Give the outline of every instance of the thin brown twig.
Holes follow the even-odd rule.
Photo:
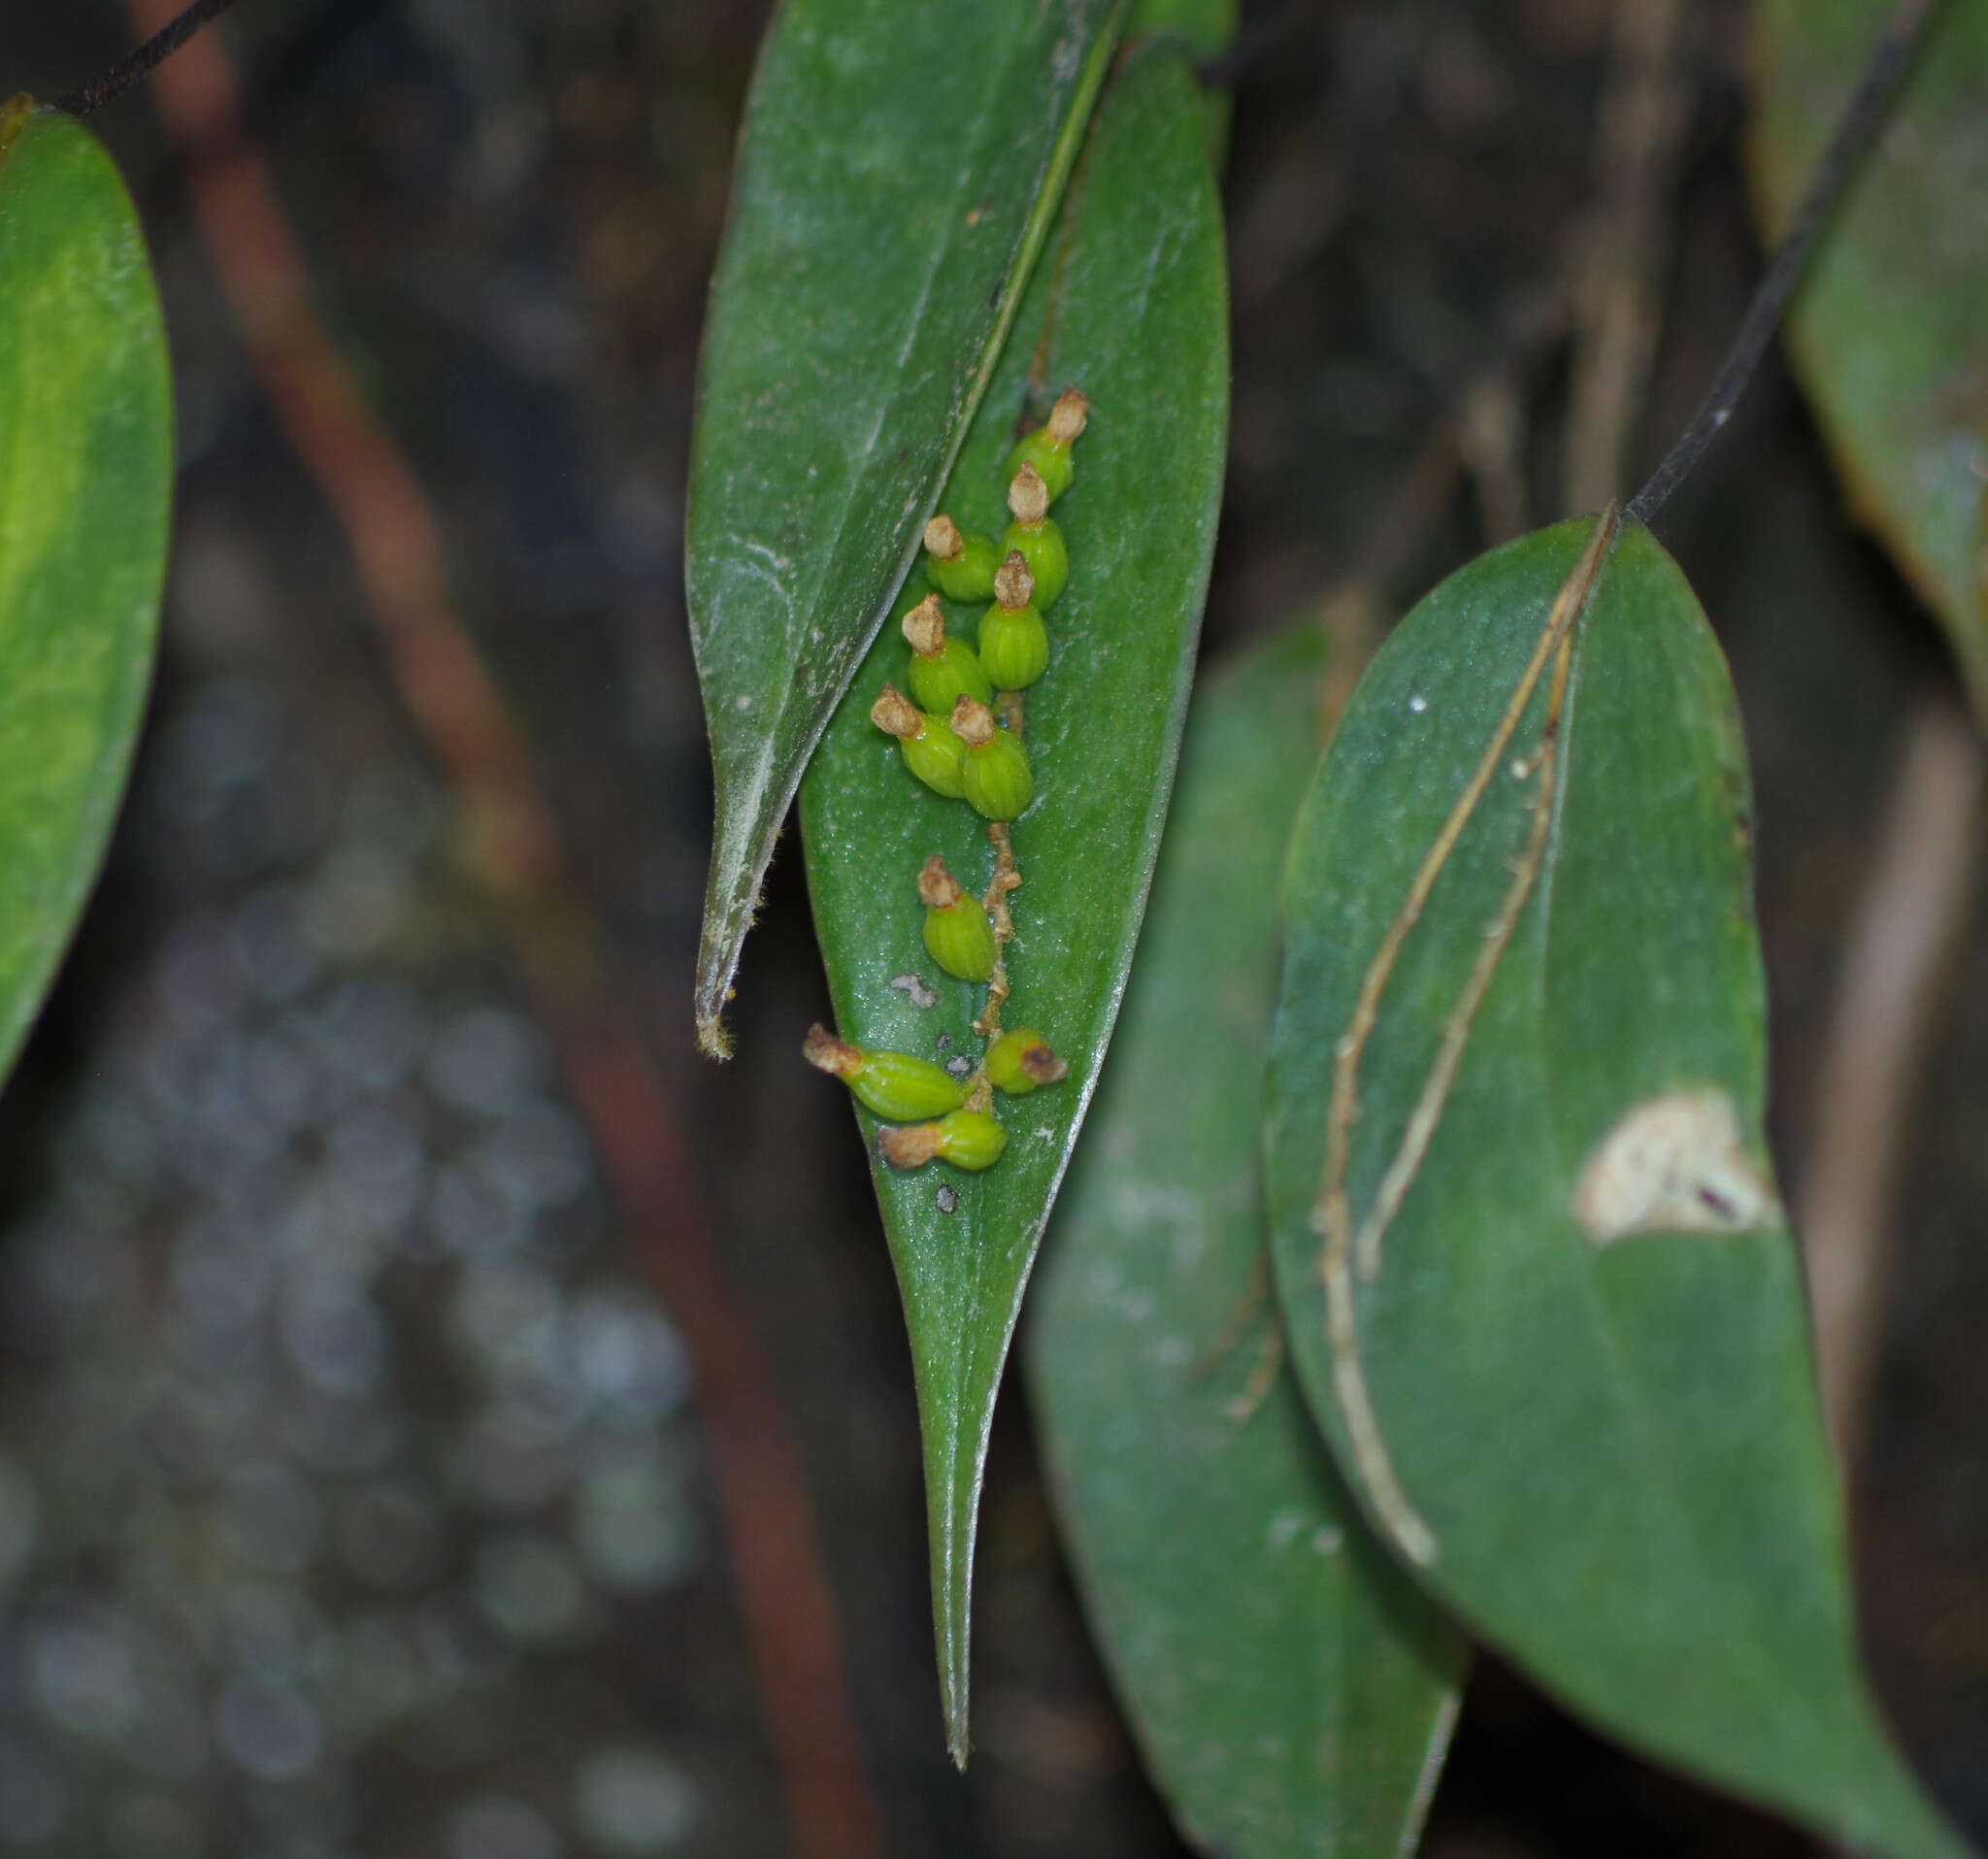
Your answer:
[[[1839,1456],[1853,1465],[1861,1436],[1878,1332],[1877,1311],[1902,1156],[1912,1131],[1914,1099],[1945,978],[1978,889],[1984,819],[1988,819],[1988,762],[1971,722],[1956,702],[1925,699],[1912,714],[1876,838],[1877,852],[1849,934],[1820,1071],[1806,1164],[1798,1194],[1825,1411]]]
[[[440,522],[425,490],[334,350],[312,305],[307,275],[261,154],[239,135],[234,69],[219,36],[208,34],[157,71],[155,99],[169,133],[188,162],[187,184],[201,236],[238,320],[249,358],[287,442],[340,521],[397,691],[472,823],[471,848],[619,1206],[631,1257],[667,1305],[693,1356],[697,1398],[763,1712],[782,1779],[796,1851],[811,1859],[875,1859],[882,1850],[881,1825],[865,1777],[840,1651],[837,1625],[798,1451],[761,1346],[726,1283],[666,1089],[620,1004],[640,991],[613,976],[566,871],[552,813],[540,789],[526,745],[448,596]],[[126,0],[142,33],[174,12],[170,0]]]

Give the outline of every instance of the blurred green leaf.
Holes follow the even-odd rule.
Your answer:
[[[1262,1078],[1279,966],[1278,887],[1291,826],[1317,750],[1322,633],[1310,626],[1263,649],[1197,692],[1147,921],[1098,1103],[1048,1244],[1025,1352],[1058,1515],[1094,1628],[1151,1772],[1188,1840],[1240,1859],[1390,1859],[1410,1849],[1448,1740],[1463,1644],[1375,1541],[1334,1469],[1288,1371],[1265,1391],[1251,1379],[1276,1361],[1258,1142]]]
[[[165,339],[150,269],[132,205],[109,154],[76,119],[18,101],[0,107],[0,1076],[11,1065],[50,983],[98,870],[131,759],[149,676],[165,560],[172,477],[171,388]]]
[[[1060,195],[1108,63],[1123,0],[982,0],[970,7],[935,7],[918,0],[786,0],[765,46],[746,116],[727,234],[705,330],[686,522],[688,607],[716,780],[716,825],[695,994],[700,1039],[712,1053],[724,1049],[720,1017],[777,836],[807,762],[900,581],[982,392]]]
[[[1165,810],[1214,537],[1226,444],[1228,361],[1222,231],[1191,76],[1177,50],[1160,49],[1121,70],[1101,110],[1060,226],[944,500],[962,525],[998,533],[1005,511],[1004,457],[1025,406],[1039,417],[1056,388],[1078,384],[1094,403],[1090,428],[1077,446],[1077,482],[1055,509],[1072,559],[1069,586],[1047,615],[1053,654],[1046,678],[1027,693],[1026,738],[1039,796],[1011,832],[1024,887],[1014,894],[1007,1026],[1033,1026],[1071,1065],[1069,1080],[999,1105],[1012,1141],[995,1169],[968,1177],[941,1165],[903,1175],[876,1166],[878,1189],[907,1311],[924,1439],[937,1635],[948,1738],[957,1760],[966,1754],[969,1593],[977,1494],[997,1386],[1030,1265],[1092,1087],[1122,989]],[[940,1059],[981,1051],[971,1027],[984,992],[939,974],[923,953],[914,879],[925,856],[938,851],[964,885],[984,886],[993,857],[979,818],[916,784],[866,714],[885,679],[905,686],[907,647],[888,636],[878,641],[821,746],[801,795],[811,893],[842,1034],[858,1043]],[[919,974],[940,998],[925,1010],[891,982]]]
[[[1537,533],[1480,558],[1427,596],[1380,652],[1349,707],[1299,826],[1287,879],[1287,966],[1273,1046],[1266,1138],[1280,1295],[1304,1385],[1374,1514],[1439,1596],[1574,1708],[1640,1746],[1852,1843],[1912,1859],[1963,1851],[1921,1798],[1876,1724],[1857,1664],[1836,1477],[1819,1420],[1799,1264],[1775,1198],[1762,1136],[1765,1002],[1752,914],[1747,787],[1741,738],[1723,660],[1686,582],[1646,530],[1625,527],[1576,636],[1556,746],[1541,735],[1555,679],[1549,663],[1508,745],[1493,734],[1592,525],[1581,521]],[[1364,1222],[1418,1125],[1429,1138],[1368,1276],[1315,1231],[1337,1067],[1354,1067],[1347,1228]],[[1375,958],[1438,831],[1491,747],[1489,782],[1408,932],[1368,1039],[1341,1047]],[[1449,1091],[1436,1090],[1446,1031],[1468,1033]],[[1474,1013],[1467,979],[1482,958],[1492,966]]]
[[[1788,340],[1796,370],[1817,413],[1858,515],[1876,530],[1951,636],[1980,716],[1988,720],[1988,539],[1982,515],[1988,454],[1988,241],[1981,203],[1988,193],[1988,9],[1946,5],[1903,89],[1887,131],[1871,149],[1810,267],[1789,318]],[[1785,225],[1879,32],[1894,12],[1894,0],[1763,0],[1757,10],[1752,170],[1765,220],[1773,233]]]

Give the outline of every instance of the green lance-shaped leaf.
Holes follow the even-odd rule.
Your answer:
[[[1547,529],[1481,557],[1426,597],[1380,652],[1349,706],[1295,835],[1286,891],[1287,952],[1267,1099],[1267,1174],[1280,1295],[1302,1381],[1371,1512],[1438,1597],[1573,1707],[1641,1748],[1866,1849],[1908,1859],[1948,1859],[1964,1850],[1926,1806],[1875,1722],[1856,1659],[1838,1485],[1819,1421],[1801,1276],[1763,1146],[1764,1000],[1751,900],[1747,784],[1740,727],[1723,660],[1683,577],[1644,529],[1624,527],[1563,661],[1543,627],[1576,586],[1593,523]]]
[[[700,1040],[715,1055],[724,1050],[720,1016],[778,833],[806,764],[916,549],[921,529],[984,388],[1075,156],[1110,55],[1122,0],[980,0],[973,6],[932,6],[924,0],[785,0],[765,47],[746,112],[729,228],[715,277],[704,342],[686,522],[688,609],[715,771],[716,821],[695,995]]]
[[[0,106],[0,1076],[12,1063],[52,979],[97,871],[128,769],[148,687],[165,561],[172,475],[171,386],[164,334],[150,269],[132,205],[109,154],[77,120],[19,100]]]
[[[1981,203],[1988,195],[1988,11],[1972,3],[1945,6],[1902,90],[1888,130],[1870,150],[1811,266],[1789,316],[1788,346],[1859,515],[1876,531],[1950,634],[1980,715],[1988,714],[1988,242]],[[1895,0],[1765,0],[1757,10],[1752,170],[1769,232],[1783,228]]]
[[[1391,1859],[1411,1848],[1453,1716],[1462,1644],[1371,1535],[1331,1463],[1288,1372],[1262,1386],[1278,1360],[1259,1160],[1261,1082],[1279,970],[1279,881],[1291,825],[1316,755],[1322,634],[1309,626],[1251,656],[1197,693],[1145,929],[1096,1109],[1051,1232],[1023,1344],[1058,1514],[1092,1623],[1152,1775],[1190,1842],[1242,1859]]]
[[[1225,452],[1228,366],[1221,226],[1189,69],[1170,48],[1134,61],[1114,79],[1055,237],[944,499],[963,525],[999,532],[1007,486],[1000,470],[1025,404],[1039,416],[1057,388],[1078,385],[1092,400],[1091,427],[1077,445],[1077,481],[1057,509],[1071,555],[1070,583],[1053,612],[1051,667],[1026,697],[1026,738],[1038,797],[1010,829],[1024,886],[1013,893],[1006,1023],[1040,1031],[1071,1068],[1067,1079],[995,1106],[1013,1137],[999,1165],[971,1179],[939,1167],[900,1174],[878,1168],[877,1184],[907,1312],[924,1437],[936,1621],[948,1738],[958,1760],[966,1751],[969,1594],[977,1502],[995,1393],[1030,1265],[1090,1093],[1121,993],[1164,814],[1212,548]],[[924,959],[916,874],[935,851],[963,886],[984,887],[994,865],[984,824],[970,809],[920,787],[866,714],[885,679],[902,682],[907,647],[888,636],[872,649],[803,786],[802,814],[815,919],[843,1037],[936,1059],[979,1053],[972,1026],[986,990],[944,977]],[[892,980],[920,975],[939,998],[929,1009]]]

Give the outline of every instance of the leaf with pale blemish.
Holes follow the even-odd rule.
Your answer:
[[[1391,1859],[1411,1847],[1447,1739],[1464,1653],[1460,1640],[1374,1540],[1330,1462],[1288,1371],[1260,1385],[1277,1362],[1259,1162],[1258,1107],[1279,961],[1278,884],[1288,834],[1317,747],[1322,633],[1308,626],[1202,686],[1189,714],[1179,780],[1132,980],[1092,1121],[1050,1235],[1024,1349],[1051,1489],[1091,1623],[1153,1778],[1189,1842],[1239,1859]]]
[[[1027,692],[1025,737],[1038,797],[1011,829],[1024,886],[1014,894],[1007,1025],[1034,1027],[1069,1064],[1070,1078],[997,1106],[1012,1139],[997,1167],[967,1177],[941,1165],[903,1174],[877,1165],[877,1185],[906,1308],[923,1431],[936,1623],[949,1743],[964,1759],[970,1579],[979,1483],[997,1386],[1031,1263],[1092,1088],[1120,997],[1164,816],[1212,549],[1226,445],[1228,359],[1221,223],[1190,70],[1176,48],[1137,57],[1113,78],[1058,228],[944,501],[965,527],[999,533],[1014,422],[1045,384],[1079,386],[1093,402],[1090,427],[1077,443],[1075,484],[1055,507],[1071,558],[1068,587],[1046,615],[1052,653],[1046,677]],[[986,885],[993,862],[981,820],[917,784],[867,714],[883,681],[907,682],[905,643],[878,640],[823,742],[802,790],[810,891],[841,1033],[858,1044],[940,1059],[980,1052],[972,1026],[984,991],[940,974],[924,961],[915,876],[933,852],[972,890]],[[916,964],[941,999],[927,1012],[890,983]],[[951,1212],[937,1203],[942,1183],[957,1195]]]
[[[1882,135],[1856,175],[1792,307],[1786,333],[1790,351],[1860,516],[1876,530],[1950,636],[1981,716],[1988,714],[1988,8],[1952,3],[1933,25]],[[1757,13],[1751,167],[1767,228],[1773,235],[1785,225],[1878,34],[1895,13],[1894,0],[1764,0]]]
[[[971,6],[935,7],[918,0],[785,0],[763,51],[746,116],[729,224],[705,329],[684,541],[689,615],[713,760],[717,813],[695,993],[700,1038],[708,1050],[722,1051],[721,1014],[776,837],[809,758],[898,584],[982,392],[1080,141],[1108,59],[1122,0],[979,0]]]
[[[1751,904],[1743,749],[1724,664],[1688,586],[1646,530],[1625,526],[1571,645],[1556,739],[1544,734],[1557,684],[1550,658],[1411,922],[1401,913],[1416,876],[1486,752],[1591,526],[1577,522],[1538,533],[1478,559],[1424,599],[1377,656],[1346,713],[1296,833],[1287,879],[1287,953],[1267,1100],[1267,1176],[1280,1294],[1301,1380],[1362,1496],[1436,1595],[1572,1707],[1637,1745],[1857,1846],[1905,1859],[1949,1859],[1965,1850],[1925,1803],[1877,1724],[1857,1664],[1837,1480],[1820,1423],[1799,1265],[1773,1192],[1762,1137],[1765,1004]],[[1385,1205],[1372,1275],[1321,1236],[1360,1227]],[[1392,929],[1400,949],[1364,1036],[1353,1008]],[[1327,1178],[1327,1125],[1335,1105],[1348,1112],[1345,1170]],[[1333,1178],[1345,1188],[1346,1223],[1314,1213]],[[1334,1325],[1336,1283],[1351,1321]]]
[[[155,286],[132,204],[109,155],[85,128],[65,114],[32,110],[24,99],[0,108],[0,1076],[12,1062],[49,986],[96,875],[131,759],[149,683],[166,552],[172,476],[171,376]]]

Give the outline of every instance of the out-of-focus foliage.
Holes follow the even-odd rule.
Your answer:
[[[131,201],[110,156],[81,123],[19,99],[0,107],[0,1076],[12,1062],[54,974],[96,874],[126,778],[149,678],[166,547],[172,473],[172,401],[168,358],[152,273]]]
[[[1942,7],[1884,131],[1869,152],[1814,259],[1790,315],[1787,335],[1799,375],[1821,419],[1857,514],[1876,531],[1947,629],[1981,715],[1988,719],[1988,224],[1979,207],[1988,192],[1988,10],[1963,1]],[[1895,12],[1891,0],[1766,0],[1758,7],[1751,163],[1766,224],[1772,233],[1787,221],[1878,34]]]

